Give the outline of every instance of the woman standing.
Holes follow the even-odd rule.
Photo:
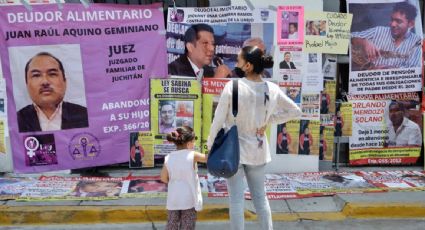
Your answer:
[[[240,79],[238,85],[238,113],[236,121],[232,114],[232,81],[227,83],[221,95],[215,114],[207,144],[210,150],[219,129],[224,127],[228,130],[235,122],[238,127],[240,148],[240,163],[238,172],[233,176],[227,180],[230,200],[230,220],[232,229],[244,229],[244,189],[243,177],[246,176],[248,184],[254,204],[262,229],[272,229],[272,223],[270,207],[265,192],[265,175],[264,171],[266,163],[270,162],[271,158],[266,136],[264,134],[267,125],[273,123],[284,123],[292,119],[296,119],[300,117],[301,111],[297,105],[285,95],[281,89],[274,83],[263,81],[261,74],[264,69],[273,67],[273,60],[271,56],[267,56],[256,46],[247,46],[242,49],[238,56],[235,71],[237,75],[244,78]]]

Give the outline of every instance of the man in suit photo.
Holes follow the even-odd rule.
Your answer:
[[[291,60],[291,53],[289,52],[285,52],[284,55],[284,59],[281,63],[280,61],[279,68],[282,69],[296,69],[295,65],[294,64]]]
[[[28,93],[33,103],[26,106],[17,112],[17,116],[19,132],[50,131],[66,129],[79,128],[88,127],[88,118],[87,109],[83,106],[64,101],[67,84],[64,67],[60,60],[48,52],[40,52],[31,58],[25,65],[25,80]]]
[[[218,66],[215,70],[210,65],[214,57],[215,51],[215,46],[214,31],[212,27],[206,24],[195,24],[186,30],[184,37],[185,47],[185,54],[181,56],[174,61],[168,64],[168,71],[169,75],[173,75],[193,77],[201,80],[204,77],[210,77],[221,78],[231,74],[231,70],[224,64]]]

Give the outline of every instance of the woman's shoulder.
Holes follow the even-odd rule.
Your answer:
[[[269,90],[273,91],[276,91],[281,90],[279,86],[275,83],[271,81],[265,81],[269,89]]]

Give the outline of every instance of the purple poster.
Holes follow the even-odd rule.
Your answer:
[[[128,161],[129,148],[128,143],[130,132],[144,131],[149,130],[149,79],[166,77],[167,73],[164,20],[160,4],[140,6],[92,4],[87,9],[81,4],[64,4],[62,10],[53,5],[34,5],[31,12],[22,6],[0,7],[0,45],[2,66],[7,88],[9,125],[15,172],[38,172],[89,167],[124,162]]]

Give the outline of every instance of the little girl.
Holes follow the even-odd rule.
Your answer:
[[[161,172],[161,179],[164,183],[168,183],[168,188],[167,203],[166,207],[168,211],[168,220],[166,228],[167,230],[176,229],[195,229],[196,219],[196,211],[200,211],[202,208],[202,197],[199,179],[197,173],[197,162],[206,162],[207,158],[206,155],[193,151],[194,144],[196,139],[193,129],[187,126],[183,126],[178,128],[174,131],[167,135],[167,140],[174,143],[178,149],[165,157],[164,165]]]

